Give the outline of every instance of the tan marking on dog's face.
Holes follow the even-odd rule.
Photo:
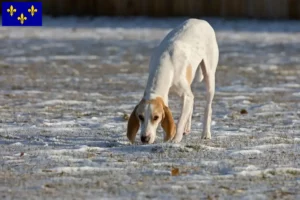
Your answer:
[[[150,119],[151,117],[151,123],[153,124],[157,122],[161,121],[164,116],[164,104],[162,99],[158,97],[155,99],[150,100],[151,108],[151,112],[152,110],[151,114]]]
[[[159,123],[163,118],[164,116],[164,104],[162,99],[158,97],[156,99],[152,99],[147,101],[146,100],[142,100],[137,107],[136,112],[136,116],[139,120],[142,124],[143,123],[146,121],[150,121],[152,125]]]
[[[162,99],[158,97],[156,99],[152,99],[148,101],[144,100],[141,101],[136,110],[136,115],[142,122],[141,118],[146,118],[150,119],[152,123],[156,122],[164,116],[164,104]],[[147,113],[147,109],[149,105],[150,107],[150,111],[151,112]],[[145,114],[149,114],[151,116],[146,117]]]
[[[186,78],[189,84],[193,83],[192,82],[192,66],[190,65],[188,65],[186,69]]]

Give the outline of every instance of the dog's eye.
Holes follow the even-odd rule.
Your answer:
[[[141,115],[138,116],[141,121],[144,121],[144,117]]]
[[[156,121],[159,117],[158,116],[154,116],[153,120]]]

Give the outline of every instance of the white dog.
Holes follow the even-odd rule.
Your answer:
[[[180,142],[184,134],[188,134],[191,129],[191,122],[193,110],[194,98],[191,88],[192,82],[197,75],[199,81],[205,80],[206,88],[206,96],[207,104],[205,110],[202,137],[202,139],[211,139],[211,125],[212,105],[215,89],[215,74],[218,62],[219,52],[214,30],[207,21],[195,19],[190,19],[185,21],[169,33],[155,50],[151,58],[149,66],[149,76],[143,98],[134,109],[129,119],[127,130],[127,137],[133,144],[141,123],[141,141],[144,143],[153,143],[156,136],[156,130],[160,122],[165,132],[164,141],[172,140],[175,142]],[[168,95],[170,90],[174,91],[181,97],[183,102],[181,114],[176,128],[171,112],[168,106]]]

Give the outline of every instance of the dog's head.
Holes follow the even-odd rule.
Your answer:
[[[154,142],[156,137],[156,129],[160,123],[163,129],[164,129],[165,133],[164,141],[168,141],[174,137],[176,131],[176,127],[170,110],[167,106],[166,107],[161,97],[157,97],[157,98],[149,100],[148,101],[143,99],[139,103],[134,109],[130,116],[128,123],[127,130],[127,136],[131,143],[134,143],[136,135],[141,125],[141,135],[140,133],[142,143],[146,143],[150,144]]]

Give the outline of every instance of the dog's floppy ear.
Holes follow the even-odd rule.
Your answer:
[[[172,114],[170,110],[167,106],[164,105],[164,117],[161,122],[161,125],[165,132],[164,142],[165,141],[171,140],[175,135],[176,131],[176,126],[174,122],[174,120]]]
[[[136,135],[139,129],[140,125],[139,126],[139,121],[136,115],[136,111],[139,105],[138,103],[134,109],[131,114],[128,122],[127,129],[127,137],[130,141],[133,144],[135,140]]]

